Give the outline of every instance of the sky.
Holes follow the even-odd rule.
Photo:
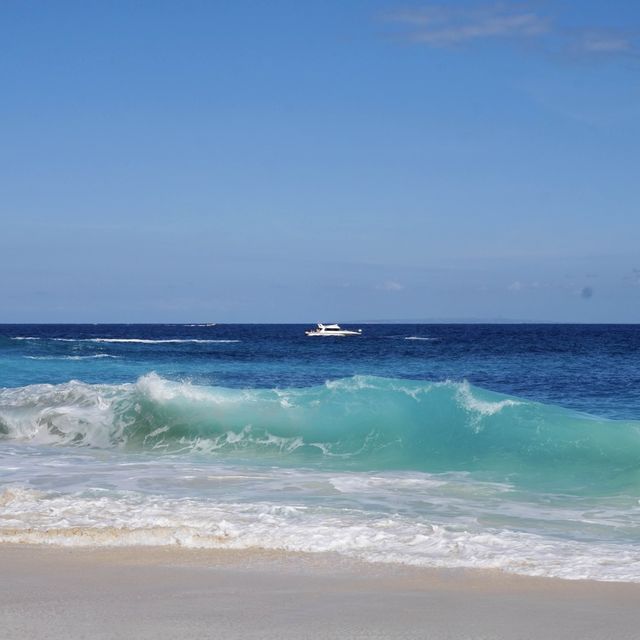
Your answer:
[[[336,322],[388,320],[504,320],[578,322],[640,322],[640,1],[552,0],[528,2],[332,0],[286,1],[59,1],[2,0],[0,14],[0,322]]]

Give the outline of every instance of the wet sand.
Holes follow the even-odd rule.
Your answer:
[[[431,570],[392,565],[367,565],[331,555],[292,554],[251,551],[200,551],[160,548],[101,549],[0,545],[0,635],[4,640],[51,639],[109,639],[128,638],[161,640],[170,638],[273,639],[474,639],[636,639],[640,628],[640,584],[599,583],[510,576],[499,572]]]

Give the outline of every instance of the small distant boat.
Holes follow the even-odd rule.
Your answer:
[[[357,336],[362,334],[362,329],[352,330],[343,329],[337,324],[325,324],[319,323],[315,329],[305,331],[306,336],[332,336],[336,337],[351,336]]]

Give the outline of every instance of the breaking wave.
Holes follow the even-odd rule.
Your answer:
[[[361,376],[330,381],[319,387],[288,389],[236,389],[202,386],[165,380],[152,372],[130,385],[92,385],[75,381],[57,385],[34,385],[0,390],[0,437],[34,444],[82,446],[173,453],[183,452],[268,460],[277,464],[304,463],[363,470],[465,471],[485,474],[488,479],[532,479],[558,488],[588,486],[597,490],[638,486],[640,479],[640,422],[612,421],[487,391],[464,382],[435,383]]]

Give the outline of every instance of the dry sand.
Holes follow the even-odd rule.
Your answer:
[[[637,639],[640,635],[640,585],[568,581],[510,576],[497,572],[424,570],[392,565],[367,565],[328,555],[134,548],[124,549],[70,549],[0,545],[0,636],[3,640],[56,639],[165,639],[172,638],[269,639],[350,639],[369,638],[428,639]]]

